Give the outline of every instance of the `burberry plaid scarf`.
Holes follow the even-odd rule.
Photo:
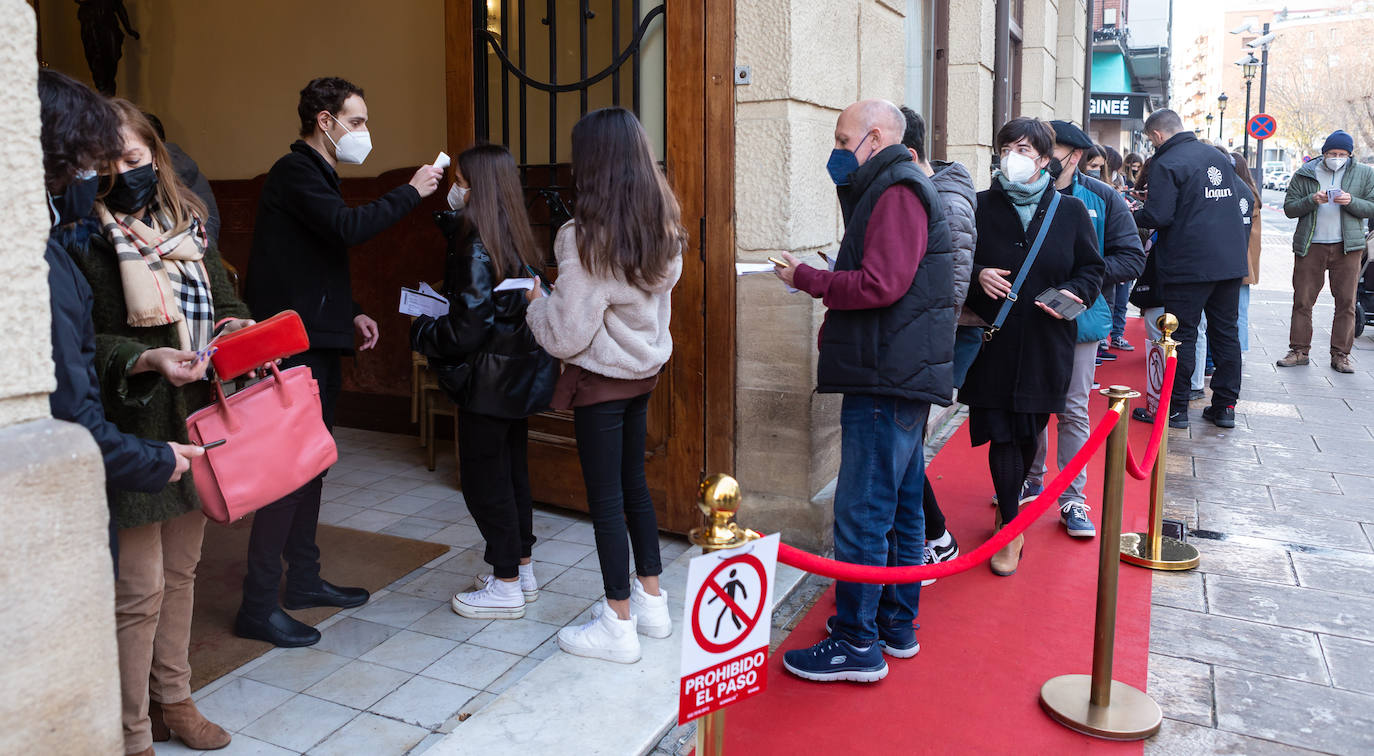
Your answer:
[[[172,225],[168,214],[154,202],[148,209],[145,221],[130,215],[115,217],[103,203],[96,204],[103,231],[115,248],[126,304],[129,326],[150,327],[176,323],[181,349],[199,351],[211,340],[214,323],[214,312],[208,273],[202,261],[207,240],[199,219],[195,219],[188,227],[169,233],[163,231]]]

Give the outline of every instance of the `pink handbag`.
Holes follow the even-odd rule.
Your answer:
[[[337,447],[322,418],[318,384],[307,366],[298,366],[281,372],[274,364],[268,365],[273,375],[226,398],[220,383],[215,381],[216,402],[192,414],[186,422],[191,443],[203,445],[225,439],[225,444],[212,448],[192,462],[191,471],[207,518],[227,524],[285,496],[321,474],[338,460]]]

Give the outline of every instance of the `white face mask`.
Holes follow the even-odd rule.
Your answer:
[[[336,158],[339,162],[349,164],[362,164],[372,149],[370,133],[366,131],[350,131],[335,117],[331,116],[347,133],[336,142],[326,131],[325,135],[336,148]]]
[[[1037,174],[1038,170],[1034,160],[1024,155],[1014,152],[1010,152],[1001,160],[1001,169],[1004,176],[1011,181],[1017,183],[1027,183]]]
[[[1325,164],[1328,169],[1333,172],[1336,172],[1342,169],[1349,158],[1341,157],[1329,157],[1324,159]]]
[[[452,210],[458,210],[464,207],[469,188],[461,187],[454,183],[448,193],[447,198],[448,204]]]

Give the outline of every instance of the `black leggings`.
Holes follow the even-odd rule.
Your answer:
[[[922,500],[925,524],[926,541],[939,539],[946,531],[946,523],[945,518],[938,504],[935,493],[930,482],[929,475],[925,476],[923,496]]]
[[[1028,441],[1007,443],[991,442],[988,455],[990,471],[1003,523],[1008,523],[1019,514],[1019,502],[1021,490],[1033,461],[1036,450],[1036,441],[1033,439]]]
[[[532,530],[532,505],[528,474],[527,455],[528,423],[526,419],[510,420],[460,410],[458,420],[458,451],[463,492],[467,507],[486,543],[484,560],[493,567],[493,573],[497,578],[512,579],[518,577],[519,560],[529,556],[536,539]]]
[[[575,433],[606,596],[611,600],[624,600],[630,597],[628,532],[629,547],[633,549],[636,574],[642,577],[656,577],[662,572],[655,512],[647,484],[644,466],[647,406],[650,393],[638,397],[574,408]]]

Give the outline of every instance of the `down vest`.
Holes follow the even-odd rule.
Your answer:
[[[910,188],[927,210],[928,244],[909,289],[889,307],[857,310],[828,309],[821,336],[817,392],[866,394],[902,397],[948,406],[953,390],[953,341],[954,337],[953,258],[950,234],[936,189],[912,161],[908,150],[895,144],[870,157],[851,177],[851,184],[840,189],[841,208],[846,227],[836,260],[835,271],[860,270],[863,264],[864,238],[869,218],[882,193],[898,183]]]

